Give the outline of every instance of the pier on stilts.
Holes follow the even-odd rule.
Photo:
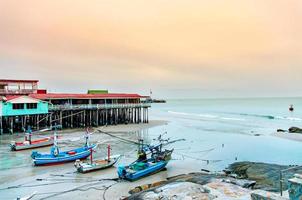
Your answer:
[[[106,90],[89,90],[87,94],[49,93],[45,90],[38,90],[38,80],[7,80],[1,79],[0,84],[0,134],[5,133],[24,132],[29,126],[34,130],[39,130],[47,128],[52,129],[54,125],[63,129],[81,128],[90,126],[94,127],[108,125],[144,123],[148,123],[148,110],[152,105],[146,101],[149,96],[143,96],[136,94],[110,93]]]
[[[60,125],[60,127],[64,129],[69,128],[69,129],[86,127],[90,126],[94,127],[107,125],[128,124],[148,123],[148,109],[151,105],[147,103],[130,103],[126,104],[106,104],[61,105],[49,105],[49,114],[41,114],[20,116],[16,116],[0,117],[0,128],[3,132],[10,133],[17,132],[21,132],[25,131],[26,127],[30,126],[32,129],[37,130],[48,128],[52,129],[55,124]]]

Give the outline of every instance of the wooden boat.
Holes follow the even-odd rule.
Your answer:
[[[117,155],[111,156],[110,153],[111,149],[109,144],[107,147],[107,157],[103,159],[93,160],[92,156],[93,154],[91,150],[90,159],[90,163],[86,162],[83,162],[77,159],[74,165],[78,172],[83,173],[85,173],[93,171],[105,169],[111,167],[120,159],[121,155]]]
[[[41,139],[32,140],[32,137],[33,133],[39,133],[43,131],[44,130],[37,132],[32,132],[31,128],[29,126],[25,135],[25,139],[23,142],[19,142],[13,141],[10,143],[10,148],[12,151],[16,151],[30,149],[41,147],[50,146],[54,144],[54,138],[52,137],[45,137]]]
[[[88,136],[86,136],[86,142],[84,146],[80,148],[73,149],[68,151],[60,152],[57,143],[57,137],[55,132],[54,141],[54,145],[51,149],[50,154],[45,154],[34,151],[32,152],[31,157],[33,158],[33,162],[35,166],[41,165],[45,165],[62,163],[74,161],[78,159],[84,159],[88,157],[91,153],[91,149],[95,148],[97,146],[95,145],[89,145],[88,138]]]
[[[130,181],[134,181],[141,178],[158,172],[164,169],[168,163],[170,161],[173,150],[166,150],[162,151],[162,144],[153,147],[149,147],[149,149],[151,153],[151,158],[143,160],[141,159],[140,158],[131,164],[127,166],[119,166],[118,169],[118,174],[121,179],[125,179]]]
[[[81,160],[76,160],[75,164],[74,165],[78,172],[83,173],[91,172],[93,171],[100,170],[112,167],[116,162],[120,159],[121,155],[115,155],[110,157],[110,160],[108,160],[108,158],[101,159],[97,160],[95,160],[91,163],[85,162],[79,161]]]
[[[54,153],[53,146],[50,154],[43,154],[39,153],[36,151],[32,152],[31,158],[32,157],[33,158],[33,162],[35,166],[41,165],[56,164],[61,163],[74,161],[78,159],[83,159],[87,158],[90,154],[91,153],[90,149],[94,148],[96,146],[94,145],[90,146],[86,146],[79,148],[63,152],[60,152],[57,154]]]
[[[13,151],[16,151],[30,149],[37,148],[41,147],[50,146],[54,144],[54,140],[53,137],[46,137],[48,138],[44,138],[35,140],[20,142],[12,141],[10,145],[10,149]]]

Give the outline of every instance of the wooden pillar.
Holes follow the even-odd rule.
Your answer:
[[[73,128],[73,111],[70,111],[70,128]]]
[[[106,121],[105,124],[108,125],[108,109],[106,109],[106,113],[105,120]]]
[[[99,126],[99,111],[100,110],[96,109],[96,126]]]
[[[3,125],[2,116],[0,116],[0,135],[4,134],[3,133]]]
[[[60,121],[59,119],[60,123],[61,127],[63,123],[63,113],[62,115],[63,111],[60,111]]]
[[[10,117],[10,133],[13,134],[14,118],[15,117]]]
[[[51,130],[52,128],[52,115],[54,114],[50,114],[49,117],[49,126]]]
[[[40,114],[37,115],[37,120],[36,124],[37,126],[37,130],[41,129],[40,128],[39,124],[40,122],[39,123],[40,118]]]

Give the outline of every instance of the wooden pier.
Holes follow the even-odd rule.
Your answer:
[[[0,128],[1,134],[5,133],[24,132],[29,125],[33,130],[38,130],[46,128],[51,128],[55,125],[60,125],[63,129],[74,128],[80,128],[93,126],[94,127],[108,125],[126,124],[143,123],[148,123],[148,109],[151,105],[148,103],[130,103],[126,104],[99,104],[55,105],[49,105],[49,113],[47,114],[28,115],[20,116],[14,116],[0,117]]]

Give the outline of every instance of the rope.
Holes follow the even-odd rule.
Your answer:
[[[184,154],[178,153],[174,153],[180,155],[181,155],[181,156],[193,159],[203,161],[208,163],[211,162],[220,162],[223,160],[215,160],[203,159],[197,158],[193,156],[191,156]]]
[[[131,143],[134,144],[139,145],[141,144],[135,141],[126,139],[115,135],[109,134],[111,133],[105,132],[103,131],[98,129],[97,131],[100,131],[98,132],[103,133],[107,135],[112,137],[117,138],[125,142]]]

